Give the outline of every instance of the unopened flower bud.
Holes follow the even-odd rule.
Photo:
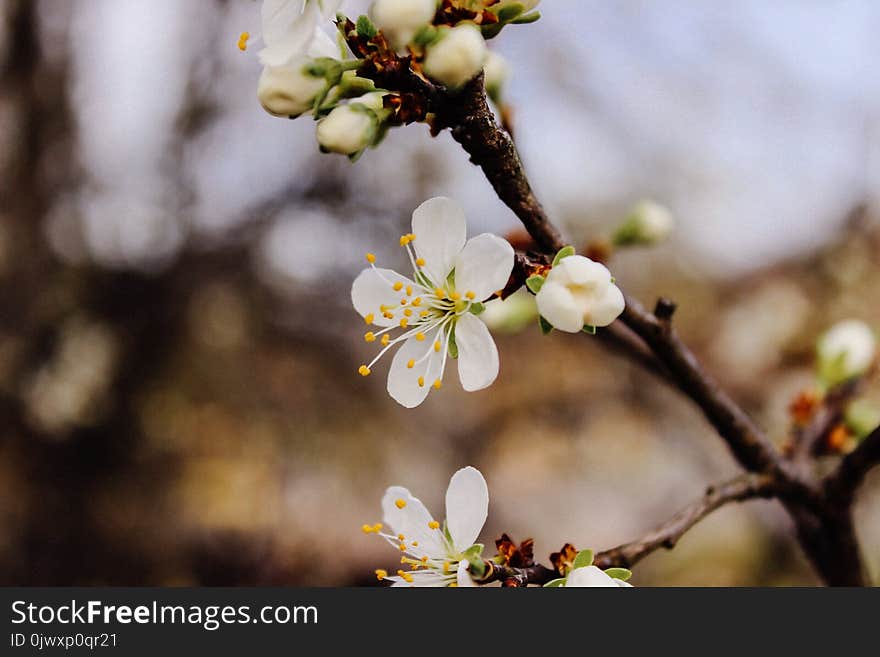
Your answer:
[[[876,355],[876,337],[871,328],[860,320],[846,320],[836,324],[821,337],[817,344],[817,353],[819,376],[823,383],[830,387],[866,373],[873,363]]]
[[[431,22],[436,11],[436,0],[375,0],[370,9],[370,14],[373,21],[396,49],[403,49],[413,38],[420,29]]]
[[[488,49],[479,28],[470,23],[463,23],[443,31],[441,38],[429,47],[423,66],[425,73],[434,80],[452,88],[459,88],[478,75],[485,65],[488,55]]]
[[[301,61],[296,66],[284,67],[265,67],[260,77],[258,85],[258,98],[264,109],[272,115],[284,117],[296,117],[312,109],[315,99],[322,90],[325,83],[324,78],[311,75],[308,70],[308,63]]]
[[[538,311],[555,329],[573,333],[581,331],[585,326],[602,327],[611,324],[623,311],[625,304],[623,294],[613,281],[610,273],[605,266],[580,255],[572,255],[561,260],[553,267],[536,296]]]
[[[631,245],[635,244],[652,245],[663,241],[668,238],[674,228],[675,220],[668,208],[652,201],[642,201],[635,206],[631,213],[617,231],[614,237],[614,243],[618,245]]]
[[[317,128],[317,139],[323,150],[348,155],[356,154],[372,144],[376,136],[379,125],[378,113],[382,111],[384,92],[372,92],[333,109],[328,116],[319,121]]]
[[[494,51],[490,51],[488,55],[484,69],[485,77],[485,84],[487,92],[492,99],[496,101],[502,96],[503,90],[510,76],[510,68],[509,64],[505,58]]]

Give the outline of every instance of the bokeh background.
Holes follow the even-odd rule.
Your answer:
[[[345,585],[374,583],[373,568],[395,566],[397,555],[380,540],[360,534],[360,524],[380,520],[379,500],[387,484],[407,485],[440,515],[447,477],[466,463],[480,467],[491,487],[490,517],[482,539],[489,544],[503,531],[535,538],[541,559],[567,541],[600,550],[637,537],[737,468],[719,440],[690,403],[586,336],[541,337],[535,325],[497,334],[503,367],[499,381],[487,392],[464,395],[453,382],[414,412],[399,408],[384,392],[383,371],[365,381],[355,372],[370,352],[348,294],[368,248],[391,266],[405,263],[395,243],[413,208],[431,195],[450,195],[466,206],[473,232],[517,230],[515,219],[447,134],[433,140],[424,125],[400,129],[358,163],[318,154],[311,120],[285,121],[263,113],[254,97],[259,64],[234,46],[240,31],[258,28],[259,4],[251,0],[0,0],[0,581],[4,584],[228,584]],[[880,5],[870,0],[699,2],[545,0],[539,24],[507,30],[494,44],[514,65],[508,96],[524,161],[540,198],[576,245],[608,234],[637,200],[650,197],[672,208],[679,222],[673,239],[659,248],[617,254],[611,264],[619,281],[647,303],[661,293],[679,301],[678,326],[711,370],[781,443],[788,433],[790,399],[812,384],[812,348],[816,335],[837,319],[855,317],[880,324]],[[675,551],[654,554],[636,569],[635,584],[779,585],[816,583],[778,506],[764,501],[723,509],[690,532]],[[880,580],[880,477],[874,472],[858,501],[857,526],[874,582]],[[366,3],[348,2],[353,15]]]

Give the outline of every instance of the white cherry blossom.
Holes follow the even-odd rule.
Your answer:
[[[477,316],[487,301],[507,284],[514,262],[513,248],[505,240],[490,234],[482,234],[467,240],[465,212],[451,199],[439,197],[427,201],[413,212],[412,233],[400,237],[400,243],[407,251],[413,270],[412,278],[375,266],[375,255],[366,254],[371,267],[363,271],[354,282],[351,295],[354,307],[368,325],[377,328],[364,334],[365,342],[380,344],[382,348],[372,362],[361,366],[359,372],[366,377],[383,356],[396,349],[388,375],[387,388],[392,398],[407,408],[414,408],[425,400],[431,388],[440,389],[449,357],[457,358],[460,383],[466,391],[482,390],[493,383],[499,371],[499,359],[495,344],[486,326]]]
[[[568,588],[575,587],[632,587],[632,585],[620,579],[613,578],[595,565],[583,567],[572,570],[568,575],[564,587]]]
[[[451,478],[446,494],[446,520],[442,523],[435,519],[420,500],[412,495],[408,489],[398,486],[389,487],[382,499],[383,523],[362,526],[364,533],[380,535],[402,554],[401,565],[408,566],[409,570],[399,569],[396,576],[389,576],[386,570],[376,570],[378,579],[392,581],[395,586],[429,587],[475,586],[468,571],[469,563],[465,554],[474,546],[486,520],[488,511],[488,490],[484,477],[477,469],[469,466],[457,471]]]
[[[536,296],[538,311],[555,329],[573,333],[581,331],[585,326],[602,327],[611,324],[622,312],[625,306],[623,294],[613,281],[609,270],[602,264],[580,255],[572,255],[561,260],[553,267]]]

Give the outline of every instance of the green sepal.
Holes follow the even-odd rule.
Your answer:
[[[536,274],[529,277],[526,281],[526,286],[532,293],[537,295],[540,291],[546,280],[544,277]]]
[[[377,35],[378,31],[377,27],[372,22],[369,17],[365,15],[362,15],[358,17],[356,24],[357,33],[360,38],[371,39]]]
[[[596,335],[597,331],[597,330],[596,326],[586,325],[582,328],[582,332],[586,333],[590,335]]]
[[[478,316],[486,311],[486,306],[481,302],[473,302],[470,306],[470,311],[473,315]]]
[[[558,578],[550,581],[543,585],[543,588],[549,588],[562,587],[566,582],[566,578]]]
[[[453,359],[457,359],[459,354],[458,348],[455,339],[455,335],[454,330],[449,333],[448,340],[448,352],[449,356]]]
[[[593,550],[588,549],[578,552],[572,564],[572,570],[592,565],[593,561]]]
[[[575,255],[576,251],[574,247],[569,245],[562,248],[556,255],[552,263],[554,267],[563,259],[570,256]]]
[[[543,335],[547,335],[552,332],[554,328],[543,316],[539,316],[539,324],[541,331]]]
[[[425,47],[429,46],[436,42],[441,33],[439,29],[432,25],[426,25],[419,30],[415,35],[413,39],[413,44],[418,46]]]
[[[481,555],[484,549],[484,544],[474,544],[462,553],[462,560],[468,561],[470,565],[470,571],[473,576],[478,579],[484,576],[486,568],[485,562]]]
[[[500,23],[507,23],[513,21],[525,12],[525,6],[521,3],[512,3],[510,4],[506,4],[497,11],[497,16]]]
[[[615,568],[610,568],[604,571],[606,575],[615,579],[618,579],[625,582],[629,580],[632,576],[632,572],[629,569],[613,567]]]
[[[517,17],[515,20],[511,21],[512,24],[516,24],[520,25],[533,23],[537,21],[541,18],[541,14],[538,10],[529,14]]]

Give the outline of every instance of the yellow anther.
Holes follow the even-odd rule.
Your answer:
[[[425,381],[424,382],[424,377],[420,376],[419,378],[418,376],[418,383],[419,387],[424,387]]]
[[[440,525],[440,524],[437,520],[433,520],[428,523],[428,525],[429,529],[434,530],[438,529]]]
[[[414,578],[408,573],[404,573],[400,576],[408,583],[412,583],[414,582]]]
[[[405,535],[401,534],[398,534],[397,539],[402,542],[405,541]]]
[[[240,51],[246,51],[248,46],[248,42],[250,38],[250,33],[246,31],[241,33],[238,39],[237,45]]]
[[[400,305],[402,306],[406,306],[408,302],[409,301],[405,298],[403,298],[402,300],[401,298]]]
[[[435,296],[436,296],[441,299],[444,299],[446,295],[444,290],[440,288],[435,288],[434,292]]]
[[[457,292],[453,292],[450,296],[450,300],[457,301],[461,299],[461,295]]]
[[[389,312],[384,312],[383,315],[386,319],[394,319],[394,317],[393,313]]]
[[[385,579],[388,575],[387,571],[383,569],[378,569],[374,571],[379,582]]]
[[[368,534],[373,533],[373,526],[367,524],[363,524],[361,530],[362,528],[363,533]]]
[[[372,332],[367,332],[364,336],[364,340],[368,343],[370,343],[375,342],[377,338],[375,334]]]
[[[362,365],[358,370],[358,371],[361,376],[366,377],[370,375],[371,371],[366,365]]]
[[[416,297],[416,298],[412,300],[411,305],[415,307],[419,307],[421,305],[422,301],[421,297]]]
[[[466,298],[470,300],[474,300],[476,296],[474,292],[472,291],[468,291],[465,296],[466,296]]]
[[[458,586],[457,582],[453,582],[448,585],[448,588],[457,588]]]
[[[365,257],[368,263],[373,264],[376,262],[376,256],[372,253],[367,253]]]
[[[389,342],[390,344],[390,339],[391,339],[389,334],[384,334],[381,339],[380,343],[384,346],[388,346]]]
[[[407,236],[408,240],[411,242],[416,240],[416,235],[412,233],[408,233]]]
[[[407,550],[407,546],[403,543],[402,542],[399,546],[399,550],[402,552],[404,552]]]
[[[428,556],[426,555],[421,558],[421,563],[423,564],[427,564],[428,560]]]
[[[382,530],[383,526],[382,523],[376,523],[373,527],[373,529],[374,533],[378,533]]]
[[[422,258],[418,258],[415,260],[415,264],[419,267],[423,267],[426,264],[424,259]]]
[[[413,292],[413,290],[412,285],[407,285],[406,288],[406,292],[407,296],[412,296]]]
[[[410,309],[408,308],[404,310],[404,314],[406,317],[410,317],[413,315],[413,311]]]
[[[381,313],[384,313],[395,308],[395,306],[387,306],[383,304],[379,306]]]
[[[439,340],[434,343],[434,351],[439,353],[441,350],[442,346],[440,341]]]
[[[403,283],[399,281],[397,281],[392,286],[395,291],[400,291],[403,287]]]
[[[411,545],[414,547],[418,547],[418,541],[413,541]]]
[[[408,324],[408,319],[406,318],[404,318],[400,320],[400,327],[403,328],[407,328]]]
[[[404,247],[408,245],[411,241],[410,237],[407,235],[402,235],[399,242],[401,247]]]
[[[402,509],[406,507],[407,503],[404,499],[400,498],[395,501],[395,505],[398,509]]]
[[[446,575],[447,574],[450,572],[450,563],[448,562],[444,562],[443,565],[443,571]]]
[[[420,332],[418,333],[417,333],[415,337],[417,341],[421,342],[425,340],[426,338],[425,334]]]
[[[366,325],[370,325],[374,322],[375,316],[373,313],[368,313],[364,318]]]
[[[433,383],[433,387],[437,390],[439,390],[441,388],[442,384],[441,380],[439,379],[438,379]]]
[[[401,577],[406,574],[407,574],[405,570],[399,569],[397,572],[398,576],[402,576]]]
[[[407,368],[409,369],[413,369],[415,365],[415,359],[410,359],[407,364]]]
[[[420,312],[420,317],[423,318],[427,317],[430,313],[430,311],[426,310]]]

